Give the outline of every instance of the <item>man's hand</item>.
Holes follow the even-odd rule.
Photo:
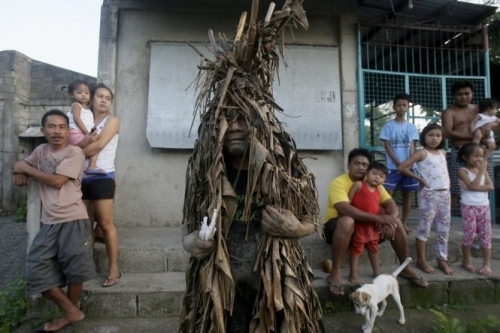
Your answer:
[[[376,222],[381,226],[379,227],[386,226],[388,226],[387,227],[395,230],[397,227],[398,222],[398,218],[390,215],[378,215],[377,218]]]
[[[26,174],[22,173],[17,173],[13,175],[15,176],[14,177],[13,181],[15,186],[20,187],[27,186],[28,184],[28,177]]]
[[[487,123],[477,129],[478,130],[480,130],[482,134],[482,138],[488,138],[490,134],[491,130],[491,123]]]
[[[184,237],[183,242],[184,247],[191,255],[200,260],[205,258],[209,256],[213,251],[215,247],[215,242],[212,240],[202,241],[199,237],[199,230],[197,230]]]
[[[276,209],[271,205],[267,205],[262,212],[262,227],[265,232],[273,236],[287,238],[299,238],[304,236],[302,231],[302,226],[301,222],[297,219],[293,213],[285,209],[281,209],[281,212]]]
[[[387,224],[382,224],[384,225],[379,225],[378,229],[381,236],[381,238],[392,240],[394,240],[396,229],[391,226]]]
[[[25,174],[26,172],[26,167],[30,167],[29,166],[25,161],[21,161],[16,163],[15,163],[12,168],[12,173],[15,174]]]

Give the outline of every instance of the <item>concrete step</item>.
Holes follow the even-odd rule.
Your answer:
[[[389,300],[387,309],[382,317],[376,317],[374,332],[397,332],[401,333],[434,332],[433,328],[436,324],[437,318],[430,310],[431,309],[445,313],[448,318],[456,318],[461,322],[458,326],[465,328],[466,323],[483,320],[488,316],[498,317],[498,305],[480,304],[473,306],[462,304],[456,307],[441,304],[437,306],[412,309],[405,308],[406,324],[401,326],[398,322],[399,314],[394,303]],[[169,333],[178,332],[179,317],[165,317],[161,318],[89,318],[60,330],[59,333],[135,333],[139,332],[156,333]],[[323,317],[326,333],[344,333],[361,332],[361,326],[365,320],[353,312],[345,313],[335,313],[325,312]],[[13,333],[33,333],[34,320],[24,323],[20,328],[16,329]],[[491,332],[495,332],[492,327]]]
[[[117,228],[119,237],[119,256],[118,260],[122,273],[147,273],[170,272],[184,272],[186,268],[189,258],[188,253],[183,249],[182,244],[181,227],[150,227],[146,228]],[[94,259],[96,263],[96,268],[98,273],[107,273],[108,261],[104,244],[100,243],[96,243],[94,247]]]
[[[108,288],[102,288],[101,284],[105,277],[101,275],[94,280],[84,284],[82,299],[82,307],[88,318],[131,317],[155,317],[176,316],[180,315],[180,309],[185,286],[184,273],[176,272],[164,272],[162,273],[125,273],[118,285]],[[462,270],[458,261],[450,265],[457,270],[454,276],[445,276],[441,271],[433,275],[422,273],[421,275],[431,283],[428,289],[422,289],[414,286],[409,282],[399,277],[403,305],[407,308],[417,308],[429,305],[450,304],[500,304],[500,260],[493,260],[493,270],[495,274],[489,277],[469,273]],[[348,296],[342,297],[330,295],[327,281],[327,274],[318,269],[314,269],[314,284],[323,308],[330,313],[343,312],[353,310]],[[373,279],[370,266],[359,266],[359,277],[368,284]],[[390,273],[396,269],[397,265],[381,266],[381,273]],[[346,284],[345,289],[346,296],[357,288]],[[342,271],[343,280],[347,281],[349,270],[345,267]],[[475,258],[473,264],[480,266],[481,260]]]
[[[182,247],[181,227],[150,227],[148,228],[118,228],[119,238],[119,263],[122,273],[148,273],[171,272],[184,272],[190,256]],[[322,240],[316,233],[302,240],[312,268],[320,268],[321,261],[325,259],[331,259],[331,247]],[[458,262],[461,257],[461,241],[462,237],[461,224],[454,222],[452,226],[449,239],[449,262]],[[98,273],[106,273],[109,266],[104,244],[96,243],[94,256]],[[397,261],[389,242],[380,243],[380,259],[381,265],[392,265]],[[500,225],[494,225],[493,232],[492,258],[500,259]],[[435,235],[432,233],[428,241],[428,260],[434,261],[435,255],[434,249]],[[409,234],[408,239],[410,255],[416,259],[415,240],[414,234]],[[360,265],[370,265],[365,253],[360,260]],[[342,267],[348,267],[348,256],[345,256]],[[480,251],[473,251],[474,255],[481,256]],[[415,228],[415,223],[409,226]]]
[[[123,274],[118,284],[112,287],[105,288],[101,286],[106,276],[101,276],[84,284],[82,295],[81,306],[87,317],[95,318],[124,317],[162,317],[175,315],[179,315],[185,286],[185,274],[181,272],[162,272],[160,273],[127,273]]]

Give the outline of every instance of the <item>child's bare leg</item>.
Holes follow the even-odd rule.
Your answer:
[[[480,274],[487,275],[491,275],[491,248],[481,248],[483,256],[483,266],[479,271]]]
[[[351,254],[349,262],[350,266],[350,274],[348,279],[351,284],[356,285],[360,285],[363,283],[359,280],[358,275],[358,265],[360,256],[359,255],[355,256]]]
[[[379,274],[380,276],[380,271],[379,258],[378,253],[375,253],[369,250],[368,251],[368,255],[373,271],[374,278],[375,276],[376,278]]]
[[[496,146],[495,142],[491,141],[486,141],[486,146],[487,148],[484,155],[484,161],[487,163],[489,163],[489,160],[491,156],[496,148]]]
[[[473,139],[472,141],[479,144],[480,143],[483,136],[481,130],[477,129],[473,132]]]
[[[89,157],[89,163],[88,170],[93,170],[97,169],[97,168],[96,164],[98,155],[94,155],[94,156]]]
[[[437,265],[439,269],[443,271],[446,275],[453,275],[455,274],[455,270],[451,268],[448,264],[446,260],[440,259],[437,260]]]
[[[402,223],[405,230],[406,234],[410,234],[412,231],[409,227],[409,217],[411,210],[411,204],[412,192],[410,191],[402,191]]]
[[[435,274],[436,270],[432,267],[430,266],[426,260],[426,241],[422,241],[417,238],[416,241],[417,257],[417,261],[416,266],[423,271],[428,274]]]

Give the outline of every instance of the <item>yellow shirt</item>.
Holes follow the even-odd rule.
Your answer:
[[[349,176],[348,173],[346,173],[332,180],[329,187],[327,207],[324,222],[325,223],[329,220],[338,216],[338,212],[334,206],[336,204],[340,202],[350,202],[348,196],[350,189],[354,183]],[[386,200],[391,199],[391,197],[382,185],[379,185],[380,197],[380,204],[384,203]]]

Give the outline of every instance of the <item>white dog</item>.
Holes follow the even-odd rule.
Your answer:
[[[358,315],[364,315],[366,321],[362,327],[363,333],[370,333],[373,328],[376,316],[382,316],[387,304],[386,298],[391,294],[397,305],[400,311],[400,317],[398,322],[401,324],[405,324],[404,310],[400,298],[398,282],[396,278],[399,273],[409,264],[412,259],[408,257],[403,264],[391,274],[383,274],[376,277],[372,284],[365,284],[359,288],[349,296],[355,305],[355,310]],[[378,303],[382,302],[382,306],[380,310],[378,310]]]

